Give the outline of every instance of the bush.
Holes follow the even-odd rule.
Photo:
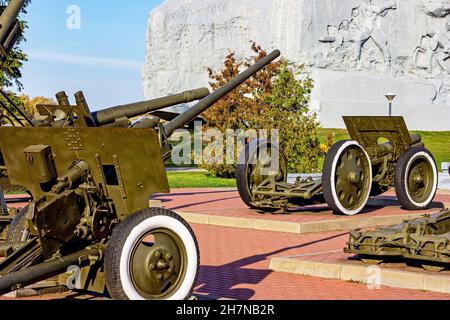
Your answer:
[[[303,65],[293,65],[282,59],[270,64],[264,69],[237,89],[221,100],[213,107],[203,114],[207,128],[216,128],[224,132],[228,129],[236,130],[263,129],[269,130],[278,128],[280,135],[280,144],[287,156],[291,173],[306,172],[310,173],[320,171],[321,158],[324,154],[324,148],[319,144],[318,131],[320,124],[315,115],[309,112],[310,95],[313,88],[313,81],[306,72]],[[247,60],[237,61],[234,53],[229,54],[224,61],[224,67],[219,73],[209,69],[210,84],[214,91],[236,76],[243,67],[248,67],[268,54],[257,45],[253,44],[252,49],[256,55]],[[220,177],[234,177],[236,165],[210,165],[204,164],[200,166]]]

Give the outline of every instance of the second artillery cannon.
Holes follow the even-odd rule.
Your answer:
[[[299,179],[294,183],[288,183],[287,160],[283,152],[269,141],[253,141],[241,155],[237,171],[237,185],[242,199],[249,207],[265,211],[294,209],[302,206],[325,203],[337,214],[354,215],[363,211],[367,204],[370,196],[377,196],[394,187],[399,201],[403,208],[410,210],[421,210],[426,208],[432,203],[438,188],[438,172],[436,162],[430,151],[426,149],[421,137],[416,134],[410,134],[402,117],[343,117],[352,140],[337,142],[329,151],[325,159],[322,178]],[[266,170],[271,167],[277,167],[274,169]],[[274,160],[277,164],[273,165]]]

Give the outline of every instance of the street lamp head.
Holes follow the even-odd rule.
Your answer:
[[[392,93],[388,93],[387,92],[386,97],[389,102],[393,102],[396,97],[396,94]]]

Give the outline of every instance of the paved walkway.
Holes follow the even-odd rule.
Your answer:
[[[258,211],[249,209],[241,200],[238,192],[234,189],[178,189],[173,191],[168,195],[157,195],[152,198],[161,201],[163,206],[171,210],[181,212],[220,216],[243,218],[259,218],[277,221],[298,222],[307,222],[331,220],[346,220],[384,216],[429,213],[433,213],[444,207],[443,203],[450,202],[450,194],[445,193],[441,193],[437,195],[431,209],[419,212],[409,211],[401,209],[395,195],[392,191],[378,197],[371,199],[366,209],[359,215],[353,217],[336,215],[330,210],[326,204],[299,208],[290,212],[290,214],[262,214]]]
[[[403,299],[450,299],[450,294],[443,294],[383,287],[379,290],[371,290],[366,285],[335,280],[329,280],[278,272],[272,272],[268,270],[270,259],[275,257],[309,253],[340,250],[344,247],[347,239],[347,233],[332,233],[303,235],[299,236],[281,233],[193,225],[200,243],[202,262],[199,283],[195,292],[205,298],[217,299],[221,298],[230,299],[269,299],[306,300],[310,299],[325,300],[331,299],[342,300],[390,299],[394,300]]]
[[[336,232],[305,234],[300,235],[285,233],[229,228],[194,224],[193,227],[199,241],[201,253],[201,268],[199,280],[195,292],[201,299],[285,299],[300,300],[317,299],[321,300],[330,299],[364,299],[450,299],[450,294],[433,293],[416,290],[399,289],[383,287],[378,290],[372,290],[361,284],[335,280],[329,280],[286,273],[269,271],[269,265],[271,258],[318,252],[334,252],[342,250],[348,237],[347,232]],[[178,211],[215,213],[221,215],[229,215],[262,216],[255,211],[250,210],[243,204],[235,190],[229,189],[185,189],[183,190],[174,190],[171,195],[161,195],[154,197],[162,202],[165,207]],[[331,216],[337,219],[349,219],[348,217],[334,216],[326,206],[316,206],[303,209],[290,215],[261,215],[266,219],[281,219],[281,221],[327,219]],[[360,217],[367,217],[379,214],[397,214],[399,209],[392,192],[377,199],[392,205],[387,207],[374,205]],[[63,295],[53,295],[41,297],[39,299],[60,299],[71,298],[91,299],[93,296],[78,296],[70,293]],[[437,195],[435,208],[443,207],[442,202],[450,202],[450,195],[446,193]],[[436,208],[428,212],[436,212]]]

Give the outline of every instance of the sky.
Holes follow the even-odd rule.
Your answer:
[[[22,45],[30,60],[24,64],[22,82],[24,86],[23,93],[33,97],[38,96],[53,97],[59,91],[65,91],[74,102],[73,94],[80,90],[83,91],[92,110],[143,100],[143,93],[141,75],[145,61],[146,39],[148,15],[163,0],[135,0],[129,1],[107,0],[70,0],[32,0],[27,14],[21,16],[29,23],[25,35],[27,42]]]

